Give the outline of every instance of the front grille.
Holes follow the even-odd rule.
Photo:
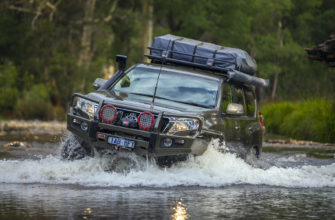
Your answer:
[[[116,118],[111,124],[118,126],[126,127],[134,129],[141,129],[138,124],[138,119],[139,115],[143,112],[139,112],[139,111],[122,108],[116,107],[115,105],[116,111],[117,109],[117,114]],[[107,123],[102,118],[99,118],[99,122]],[[156,122],[157,119],[157,114],[153,114]],[[151,131],[154,129],[152,128],[147,131]]]
[[[166,127],[170,121],[170,119],[166,117],[163,117],[162,120],[161,132],[163,132]]]

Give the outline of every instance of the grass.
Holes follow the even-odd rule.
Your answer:
[[[335,101],[331,101],[323,99],[318,100],[313,100],[301,102],[284,102],[267,104],[261,108],[263,114],[267,133],[281,135],[295,139],[316,141],[321,142],[335,143]]]

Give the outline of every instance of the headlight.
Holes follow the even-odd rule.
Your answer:
[[[183,131],[193,131],[198,129],[200,123],[198,119],[186,118],[170,118],[170,120],[168,124],[164,130],[164,134],[165,133],[169,135],[172,135],[178,132]]]
[[[85,99],[79,97],[75,97],[73,104],[73,107],[75,111],[85,117],[87,117],[91,120],[94,120],[94,116],[98,106],[98,104]]]

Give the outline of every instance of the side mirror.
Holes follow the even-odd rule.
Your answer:
[[[93,86],[95,90],[97,90],[104,84],[108,81],[107,80],[100,78],[98,78],[94,81]]]
[[[229,103],[226,110],[226,113],[230,115],[242,115],[244,112],[243,105],[235,103]]]

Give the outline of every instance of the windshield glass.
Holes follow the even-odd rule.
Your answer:
[[[118,95],[125,98],[124,93],[128,96],[142,96],[147,98],[138,98],[143,101],[146,100],[151,102],[155,89],[156,83],[157,87],[155,99],[155,104],[164,105],[189,105],[204,108],[213,108],[216,106],[218,89],[219,87],[219,81],[208,77],[202,77],[198,75],[179,72],[168,70],[162,70],[157,83],[159,73],[159,69],[135,68],[130,71],[119,81],[115,85],[112,90]]]

